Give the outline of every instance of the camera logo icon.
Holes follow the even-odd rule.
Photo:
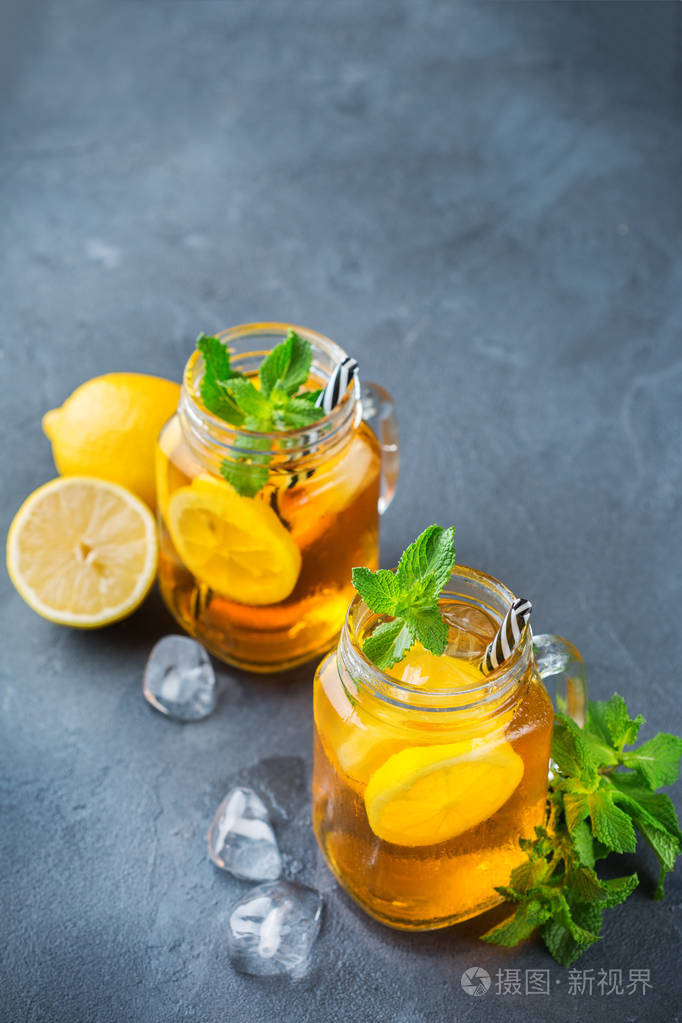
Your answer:
[[[485,995],[491,986],[491,979],[489,974],[483,967],[475,966],[465,970],[461,978],[461,986],[466,993],[472,996],[479,997]]]

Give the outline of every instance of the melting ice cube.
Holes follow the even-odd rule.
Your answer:
[[[242,972],[260,976],[288,975],[294,979],[302,978],[310,969],[312,948],[320,928],[323,900],[319,893],[309,887],[294,882],[280,881],[263,884],[253,889],[235,903],[230,914],[228,941],[230,957],[234,967]]]
[[[211,823],[208,835],[209,856],[216,865],[243,879],[255,881],[273,880],[279,877],[281,872],[281,860],[276,839],[269,818],[268,810],[257,794],[251,789],[244,787],[236,787],[223,799]]]
[[[474,607],[456,602],[451,602],[441,606],[441,612],[449,627],[447,653],[462,659],[471,660],[477,660],[482,657],[489,642],[494,638],[496,630],[490,619],[481,611]]]
[[[143,681],[143,693],[148,702],[163,714],[181,721],[196,721],[206,717],[215,709],[217,696],[215,673],[207,652],[198,642],[186,636],[170,635],[158,641],[153,648],[146,665]]]

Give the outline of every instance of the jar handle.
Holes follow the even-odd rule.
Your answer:
[[[378,502],[379,512],[382,516],[392,501],[398,480],[400,464],[400,450],[399,431],[393,398],[382,386],[375,383],[362,381],[361,386],[362,408],[363,419],[371,427],[379,442],[382,455],[380,495]]]
[[[580,653],[574,645],[562,637],[549,634],[533,635],[533,646],[536,664],[540,675],[543,680],[554,677],[554,701],[556,709],[572,718],[581,728],[584,724],[587,693],[587,682],[584,662]]]

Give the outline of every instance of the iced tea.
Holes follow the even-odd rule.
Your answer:
[[[224,661],[255,671],[275,671],[301,663],[327,650],[339,632],[352,593],[351,572],[353,565],[377,566],[382,454],[378,440],[363,418],[358,392],[352,383],[339,408],[314,428],[270,435],[244,434],[206,412],[198,395],[202,361],[194,355],[188,364],[179,411],[162,430],[157,449],[157,496],[160,536],[159,584],[166,603],[181,625]],[[236,460],[253,445],[268,452],[267,480],[253,497],[240,495],[220,474],[224,458]],[[333,366],[340,349],[323,339],[315,342],[317,375],[311,377],[309,387],[324,387],[324,369]],[[265,352],[257,351],[235,356],[235,365],[252,379]]]
[[[361,655],[362,640],[377,620],[356,597],[337,651],[326,656],[316,674],[313,802],[314,830],[329,864],[345,888],[368,913],[386,924],[405,929],[432,929],[470,917],[502,901],[494,886],[507,884],[511,870],[525,858],[517,839],[530,836],[545,817],[548,763],[553,719],[553,707],[533,661],[530,629],[508,664],[485,678],[478,665],[505,612],[504,587],[488,595],[486,576],[459,566],[451,582],[466,582],[467,594],[445,594],[440,605],[450,627],[447,655],[436,657],[417,644],[387,677]]]

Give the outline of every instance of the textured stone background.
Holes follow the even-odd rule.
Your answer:
[[[0,121],[3,530],[26,493],[55,474],[39,418],[88,376],[126,368],[178,377],[197,332],[256,319],[284,319],[313,326],[342,343],[398,399],[404,444],[402,485],[383,527],[383,562],[392,565],[405,542],[431,521],[456,524],[459,559],[491,572],[535,601],[535,628],[569,635],[585,652],[592,693],[605,698],[616,688],[650,719],[645,731],[680,728],[682,485],[681,4],[483,3],[472,0],[408,0],[133,2],[4,3],[0,28]],[[204,724],[182,727],[165,720],[143,703],[139,681],[150,645],[173,626],[156,595],[128,622],[96,634],[78,634],[43,623],[19,599],[2,580],[2,871],[0,1015],[4,1023],[144,1023],[236,1021],[390,1021],[396,1023],[489,1019],[678,1020],[680,874],[669,879],[665,904],[648,901],[655,865],[645,851],[631,858],[644,883],[625,909],[610,911],[603,941],[579,964],[586,968],[651,968],[654,991],[642,996],[568,997],[566,973],[533,944],[509,953],[476,943],[477,923],[423,936],[393,933],[365,919],[333,885],[317,858],[307,826],[311,668],[271,681],[221,672],[225,692],[217,715]],[[239,977],[227,965],[224,935],[228,904],[245,886],[214,870],[205,854],[206,825],[231,778],[253,777],[280,806],[280,836],[291,874],[320,885],[328,899],[314,975],[298,985]],[[459,984],[463,968],[551,968],[552,997],[466,996]]]

